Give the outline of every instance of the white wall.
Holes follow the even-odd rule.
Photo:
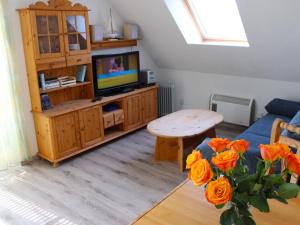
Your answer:
[[[37,145],[36,141],[35,134],[34,124],[31,112],[31,106],[27,81],[26,70],[23,48],[21,30],[19,21],[19,17],[16,9],[21,8],[26,8],[28,5],[36,2],[36,0],[7,0],[6,15],[7,16],[10,34],[18,67],[17,70],[18,74],[17,76],[17,80],[19,83],[20,92],[22,93],[21,97],[21,101],[23,104],[23,111],[22,113],[24,118],[26,130],[26,135],[29,145],[31,151],[34,156],[37,152]],[[76,2],[81,3],[85,5],[90,9],[89,16],[90,24],[99,24],[105,27],[109,17],[109,9],[113,8],[107,0],[75,0],[74,3]],[[155,65],[152,61],[141,45],[139,45],[138,48],[134,48],[134,50],[140,50],[141,56],[141,68],[151,68],[156,71],[158,70]],[[99,51],[94,54],[100,54],[115,53],[127,51],[131,51],[131,48],[122,48],[124,49],[119,49]],[[122,30],[123,18],[118,15],[114,9],[113,10],[116,22],[118,26],[118,30],[121,31]],[[42,0],[45,2],[47,0]]]
[[[256,102],[256,113],[255,111],[256,118],[265,113],[264,107],[268,102],[274,98],[281,98],[300,101],[300,97],[299,93],[300,87],[300,83],[288,82],[263,79],[252,78],[214,74],[186,71],[161,69],[159,73],[159,81],[163,83],[165,82],[174,81],[176,86],[176,99],[177,109],[186,108],[201,108],[208,109],[209,105],[209,98],[212,93],[219,93],[233,96],[248,97],[254,98]]]
[[[188,45],[185,40],[166,5],[164,0],[110,0],[123,18],[127,21],[138,23],[144,33],[143,43],[148,52],[159,67],[178,70],[184,70],[199,71],[209,73],[223,74],[258,78],[296,82],[300,82],[300,68],[299,64],[300,50],[300,13],[300,0],[237,0],[238,6],[248,39],[250,48],[240,47],[197,45]],[[181,0],[167,0],[170,1],[183,1]]]

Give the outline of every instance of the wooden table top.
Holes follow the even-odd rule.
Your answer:
[[[189,137],[193,136],[198,135],[214,127],[218,124],[222,122],[224,118],[221,114],[211,111],[207,110],[193,109],[186,110],[181,110],[157,119],[149,123],[147,128],[149,132],[157,136],[169,138],[182,137]]]
[[[133,223],[133,225],[219,225],[219,218],[222,211],[217,209],[211,204],[206,201],[202,188],[196,187],[190,181],[186,181],[173,191],[164,199],[153,208],[144,214]],[[257,224],[258,225],[300,225],[300,198],[290,199],[288,205],[283,204],[275,200],[269,200],[271,213],[262,213],[254,208],[252,210],[253,217]]]

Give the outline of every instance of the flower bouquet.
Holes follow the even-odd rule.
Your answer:
[[[291,149],[286,145],[281,144],[265,145],[260,145],[260,150],[262,158],[258,160],[256,171],[254,174],[250,174],[248,168],[245,163],[245,155],[250,144],[244,140],[238,140],[230,142],[228,139],[214,138],[208,143],[214,152],[214,154],[211,160],[212,167],[207,159],[202,158],[201,152],[195,150],[187,157],[187,166],[189,177],[197,187],[204,185],[205,189],[205,194],[207,201],[215,205],[216,208],[220,209],[226,206],[220,218],[220,225],[254,225],[256,224],[249,209],[250,205],[262,212],[269,212],[270,210],[267,199],[275,199],[287,205],[287,199],[293,198],[297,196],[299,191],[299,186],[285,181],[286,176],[293,173],[300,174],[300,157],[292,153]],[[277,163],[282,160],[284,160],[285,169],[279,174],[270,174]]]

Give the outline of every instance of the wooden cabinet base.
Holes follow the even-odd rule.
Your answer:
[[[111,141],[121,137],[132,132],[146,127],[146,124],[144,124],[140,126],[130,130],[124,131],[114,132],[107,136],[100,142],[91,146],[87,147],[68,155],[57,160],[54,160],[52,159],[40,152],[38,153],[39,157],[40,157],[52,163],[53,167],[58,167],[60,164],[60,162],[75,156],[92,149],[98,147],[99,147],[104,144]]]
[[[136,130],[146,126],[150,119],[155,119],[157,116],[157,86],[140,89],[130,93],[103,98],[103,100],[95,103],[90,100],[78,100],[63,104],[45,112],[35,112],[34,115],[37,139],[39,150],[39,156],[57,166],[59,162],[101,145]],[[103,106],[111,103],[115,104],[117,101],[120,109],[110,112],[103,112]],[[112,126],[108,125],[108,115],[111,115]],[[145,107],[144,104],[153,106]],[[135,117],[137,111],[139,116]]]

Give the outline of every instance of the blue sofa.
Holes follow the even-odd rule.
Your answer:
[[[255,123],[242,133],[234,139],[244,139],[250,142],[250,147],[246,155],[246,162],[248,166],[251,173],[253,173],[256,169],[257,158],[261,158],[260,153],[258,146],[261,144],[269,144],[270,140],[271,132],[273,123],[276,118],[280,118],[286,122],[290,122],[291,118],[290,117],[273,114],[268,114],[263,117],[255,122]],[[207,158],[210,162],[213,152],[213,150],[206,144],[211,140],[207,138],[196,148],[202,153],[204,158]],[[275,170],[280,170],[279,166]]]

